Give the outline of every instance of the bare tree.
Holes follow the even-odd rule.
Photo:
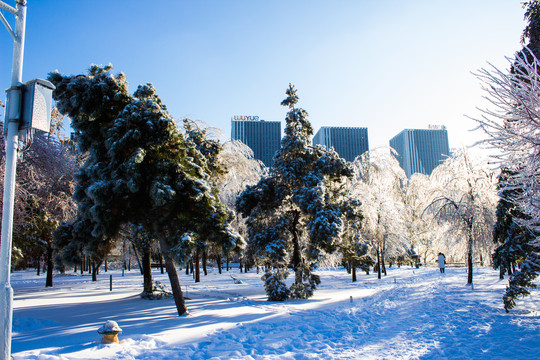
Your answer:
[[[239,140],[232,140],[223,144],[223,149],[219,156],[219,161],[222,167],[228,170],[217,182],[218,194],[220,199],[229,209],[235,213],[235,218],[231,224],[234,230],[240,234],[245,239],[247,238],[246,221],[236,210],[235,206],[235,202],[238,196],[249,186],[255,185],[263,176],[267,175],[268,170],[261,161],[254,158],[252,149]],[[239,252],[241,248],[231,249],[226,248],[222,249],[216,249],[218,260],[218,265],[221,272],[221,255],[223,254],[228,261],[235,251]],[[247,256],[251,255],[250,249],[247,249]]]
[[[426,216],[424,210],[429,203],[430,192],[432,187],[429,176],[419,173],[415,173],[410,178],[405,189],[405,211],[406,221],[405,223],[412,248],[416,249],[420,255],[425,266],[428,260],[434,260],[436,255],[436,250],[440,236],[440,227],[433,224],[430,216]]]
[[[73,175],[77,168],[77,162],[66,138],[62,135],[63,117],[53,108],[50,133],[31,133],[26,137],[25,142],[20,144],[25,151],[18,154],[22,158],[17,167],[16,202],[13,233],[14,243],[15,265],[19,259],[23,267],[31,263],[37,266],[39,271],[41,258],[45,257],[47,271],[46,286],[53,286],[54,254],[55,250],[52,233],[61,222],[70,220],[76,212],[76,205],[72,198],[74,187]],[[3,147],[0,154],[1,162],[5,161]]]
[[[457,152],[434,170],[431,176],[431,180],[434,185],[432,199],[427,209],[439,223],[447,223],[453,226],[449,229],[454,233],[458,232],[463,235],[465,242],[466,261],[468,268],[468,275],[467,284],[473,284],[473,270],[474,250],[486,247],[491,251],[493,246],[491,239],[491,234],[493,226],[497,199],[493,173],[489,171],[487,163],[477,158],[472,159],[468,151],[464,149]]]
[[[397,256],[405,253],[408,246],[408,239],[405,235],[403,191],[402,186],[406,181],[406,175],[395,158],[387,149],[378,149],[380,150],[366,152],[353,162],[354,173],[353,184],[353,196],[359,199],[362,203],[361,207],[364,220],[362,230],[365,238],[369,240],[376,255],[378,278],[381,278],[381,272],[386,275],[385,258]]]

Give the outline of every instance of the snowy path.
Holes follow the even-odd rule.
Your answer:
[[[540,334],[539,317],[535,316],[535,323],[524,329],[513,317],[501,312],[501,304],[482,300],[482,291],[472,290],[464,285],[456,286],[444,276],[424,280],[414,277],[386,288],[369,298],[354,300],[353,304],[347,303],[334,307],[311,310],[291,310],[286,314],[267,322],[243,324],[233,330],[223,331],[213,335],[198,344],[177,348],[167,353],[167,358],[182,359],[366,359],[534,359],[540,357]],[[520,342],[520,348],[508,347],[508,342]],[[460,273],[457,280],[458,284],[463,282],[464,277]],[[152,359],[150,355],[139,359]]]
[[[265,301],[260,275],[234,273],[244,284],[234,284],[228,275],[213,274],[198,284],[189,283],[190,299],[188,303],[192,315],[180,318],[175,315],[171,300],[149,302],[140,300],[133,294],[134,280],[119,281],[116,297],[96,304],[85,302],[103,295],[103,289],[87,289],[97,284],[71,284],[69,288],[37,293],[26,291],[30,286],[21,286],[16,302],[15,320],[20,331],[14,336],[15,359],[293,359],[536,359],[540,353],[540,310],[537,291],[526,303],[533,311],[518,310],[508,315],[502,308],[501,296],[506,282],[497,280],[497,273],[490,269],[479,269],[475,275],[475,289],[464,285],[466,278],[465,269],[450,269],[443,277],[434,269],[392,269],[387,277],[377,280],[373,275],[360,277],[358,283],[352,283],[345,271],[323,271],[321,287],[310,300],[298,300],[281,303]],[[95,343],[95,331],[106,319],[116,319],[124,330],[124,343],[119,345],[100,345]],[[61,330],[65,341],[59,342],[55,332]],[[60,317],[53,322],[52,316]]]

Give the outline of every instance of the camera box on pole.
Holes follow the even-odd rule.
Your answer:
[[[22,84],[23,94],[22,117],[19,126],[19,131],[32,128],[46,132],[49,132],[50,126],[52,103],[52,92],[56,87],[48,81],[41,79],[35,79]]]

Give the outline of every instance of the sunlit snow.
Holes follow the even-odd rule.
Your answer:
[[[126,272],[124,278],[119,270],[99,274],[97,282],[92,283],[90,275],[74,275],[55,276],[55,288],[44,288],[44,276],[37,277],[32,271],[16,272],[11,276],[15,294],[12,350],[14,359],[430,359],[536,359],[540,351],[540,308],[538,291],[519,303],[517,308],[506,315],[501,298],[508,280],[498,280],[498,271],[487,268],[476,269],[473,287],[467,285],[465,268],[450,268],[442,275],[437,268],[390,267],[387,276],[380,280],[374,275],[359,275],[359,281],[353,283],[344,269],[318,270],[322,283],[311,299],[280,302],[267,302],[260,276],[255,270],[242,274],[236,268],[220,275],[214,268],[197,283],[183,271],[178,271],[191,315],[177,317],[173,299],[143,300],[137,295],[142,289],[142,277],[137,270]],[[121,344],[100,344],[100,336],[96,331],[108,320],[116,321],[123,331],[119,336]],[[166,275],[154,270],[154,278],[167,284]],[[113,274],[113,292],[109,291],[109,277]]]

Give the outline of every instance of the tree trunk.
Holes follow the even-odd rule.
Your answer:
[[[384,259],[384,251],[381,255],[381,262],[382,272],[383,272],[386,277],[387,275],[387,273],[385,264]]]
[[[189,272],[191,261],[190,259],[186,264],[185,275],[189,275],[190,272]]]
[[[46,283],[45,287],[53,287],[53,270],[54,266],[52,253],[53,253],[52,245],[51,244],[47,244],[47,268]]]
[[[132,247],[138,264],[142,276],[143,274],[144,276],[143,271],[140,258],[139,257],[137,250],[134,243],[132,241]]]
[[[381,251],[381,263],[382,269],[381,269],[385,276],[387,276],[387,274],[384,260],[386,251],[386,234],[383,238],[383,243]]]
[[[163,255],[161,253],[159,254],[160,268],[161,274],[164,274],[164,270]]]
[[[220,255],[218,253],[218,257],[217,255],[216,259],[218,267],[218,270],[219,274],[222,274],[222,260]]]
[[[230,267],[229,264],[230,264],[230,260],[228,255],[227,254],[226,263],[226,271],[228,272]]]
[[[469,229],[468,244],[467,258],[468,266],[468,271],[467,284],[472,284],[473,280],[473,237],[472,230],[471,228]]]
[[[37,261],[37,276],[40,276],[41,266],[40,258],[38,258]]]
[[[376,252],[377,256],[377,261],[376,268],[378,276],[378,279],[381,279],[381,274],[380,257],[380,251],[378,247],[377,248]]]
[[[99,266],[100,268],[101,263],[97,264],[94,262],[92,262],[91,270],[92,272],[92,281],[97,281],[97,275],[99,271]]]
[[[356,282],[357,280],[356,268],[355,266],[351,266],[352,278],[352,282]]]
[[[499,278],[500,280],[504,279],[505,269],[506,266],[501,264],[499,267]]]
[[[162,254],[165,254],[165,264],[170,283],[178,314],[180,316],[187,313],[187,309],[181,287],[179,281],[177,272],[175,266],[171,257],[169,253],[169,248],[164,237],[160,235],[159,240]]]
[[[143,295],[151,295],[153,292],[152,276],[151,263],[151,249],[149,245],[143,249],[142,265],[143,275]]]
[[[108,263],[107,258],[105,258],[104,265],[104,272],[107,272],[108,270]]]
[[[207,253],[207,249],[205,248],[202,255],[202,263],[204,275],[206,276],[208,275],[207,268],[207,260],[208,256]]]
[[[201,248],[197,247],[195,253],[194,265],[195,267],[195,283],[200,282],[200,249]]]

